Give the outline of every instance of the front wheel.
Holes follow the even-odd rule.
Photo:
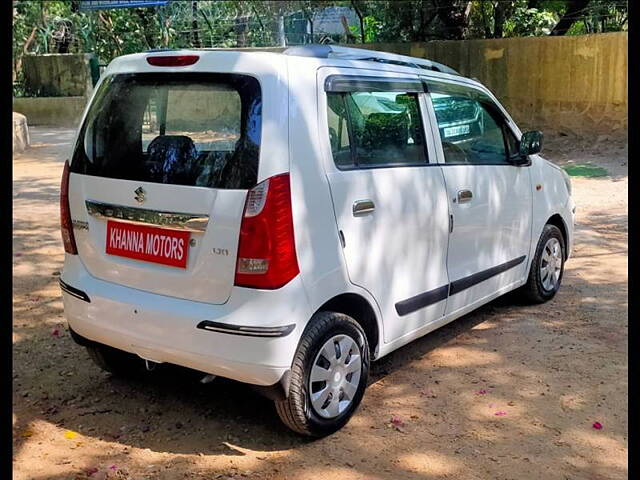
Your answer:
[[[524,296],[533,303],[542,303],[547,301],[554,297],[560,287],[564,270],[565,250],[565,242],[562,233],[555,225],[547,224],[544,228],[537,247],[535,255],[532,262],[528,280],[523,289]]]
[[[358,323],[349,316],[333,312],[320,312],[313,316],[302,337],[292,365],[288,398],[275,402],[277,412],[284,423],[294,431],[311,436],[319,437],[328,435],[338,430],[347,423],[357,408],[363,396],[367,381],[370,361],[368,343],[364,332]]]

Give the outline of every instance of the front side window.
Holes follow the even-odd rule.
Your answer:
[[[389,92],[327,92],[329,135],[333,157],[337,167],[376,167],[414,165],[423,165],[427,161],[422,123],[420,115],[417,93]]]
[[[142,73],[117,75],[105,80],[97,93],[80,133],[71,164],[71,172],[101,177],[181,185],[236,189],[246,189],[254,186],[257,178],[261,132],[261,93],[258,81],[250,76],[226,74],[153,74]]]
[[[509,164],[509,157],[517,153],[517,142],[497,106],[489,96],[475,89],[457,85],[434,82],[429,82],[428,86],[438,125],[446,164],[461,164],[492,165]]]

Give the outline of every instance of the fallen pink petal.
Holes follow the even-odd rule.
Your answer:
[[[598,423],[597,421],[593,423],[592,426],[595,429],[600,430],[604,427],[603,426],[599,421]]]
[[[109,470],[115,471],[119,469],[118,468],[116,465],[111,465],[109,468]]]
[[[488,393],[486,389],[481,389],[476,392],[477,395],[484,395]]]
[[[395,416],[391,418],[391,423],[392,425],[397,427],[399,426],[403,426],[404,424],[404,422],[398,417]]]
[[[493,415],[498,416],[506,416],[507,414],[507,412],[503,411],[498,411]]]
[[[54,337],[59,338],[61,336],[60,333],[59,328],[58,330],[57,328],[53,330],[51,334]]]

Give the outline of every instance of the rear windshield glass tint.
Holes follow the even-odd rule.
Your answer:
[[[106,79],[97,93],[80,133],[71,164],[71,172],[110,178],[193,186],[234,189],[248,189],[256,184],[261,133],[261,93],[258,81],[252,76],[229,74],[121,74]]]

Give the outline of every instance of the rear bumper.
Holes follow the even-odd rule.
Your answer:
[[[235,287],[227,304],[213,305],[148,293],[97,279],[89,274],[77,256],[66,255],[64,270],[60,280],[68,287],[62,289],[64,308],[69,325],[76,332],[87,339],[136,354],[147,360],[171,363],[252,384],[265,386],[277,383],[290,368],[300,336],[311,314],[299,276],[279,290],[267,291],[239,288]],[[69,292],[69,287],[84,292],[89,301]],[[202,328],[213,324],[215,328]]]

